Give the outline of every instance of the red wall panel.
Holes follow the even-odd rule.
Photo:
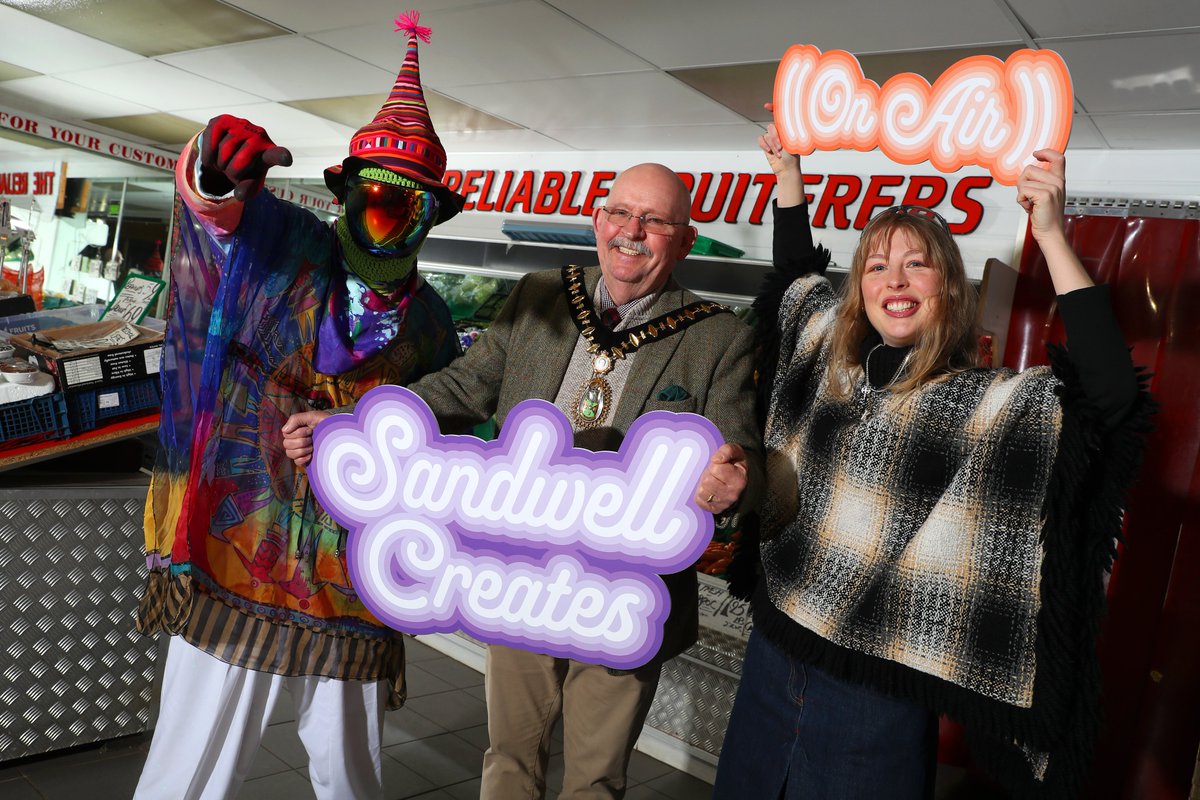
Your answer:
[[[1068,219],[1067,234],[1089,273],[1099,282],[1110,283],[1114,309],[1135,361],[1153,372],[1151,388],[1161,408],[1149,440],[1141,473],[1127,500],[1125,540],[1109,586],[1109,607],[1099,648],[1105,677],[1105,723],[1098,746],[1089,798],[1187,798],[1200,737],[1200,517],[1200,291],[1200,221],[1174,219],[1073,216]],[[1035,242],[1027,236],[1020,268],[1004,363],[1017,369],[1046,361],[1045,343],[1064,340],[1044,259]]]

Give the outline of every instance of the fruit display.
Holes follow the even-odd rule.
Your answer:
[[[733,556],[734,551],[741,535],[740,529],[727,532],[719,529],[714,535],[714,539],[707,547],[696,564],[696,570],[706,574],[716,576],[723,576],[727,570]]]
[[[468,319],[478,319],[489,323],[495,316],[494,312],[488,315],[480,311],[494,306],[497,312],[500,304],[515,285],[515,281],[509,279],[476,275],[465,275],[454,273],[430,272],[424,274],[426,280],[445,300],[455,320]]]

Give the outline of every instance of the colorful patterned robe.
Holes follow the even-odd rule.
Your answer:
[[[341,679],[392,680],[392,706],[403,702],[403,642],[364,607],[350,584],[344,553],[345,532],[317,505],[304,472],[283,454],[281,427],[293,412],[348,406],[377,384],[404,384],[447,365],[459,352],[452,319],[441,297],[414,273],[407,292],[386,299],[378,296],[345,271],[335,231],[311,213],[262,191],[245,204],[232,200],[215,203],[202,199],[191,185],[192,146],[178,168],[177,183],[185,202],[171,270],[171,304],[163,363],[163,403],[159,449],[144,517],[150,578],[138,611],[139,631],[173,633],[229,664],[286,675],[322,675]],[[319,365],[339,364],[329,375]]]

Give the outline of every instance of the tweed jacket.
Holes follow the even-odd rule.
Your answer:
[[[432,408],[444,433],[462,432],[494,415],[502,428],[507,415],[518,402],[534,397],[554,403],[580,334],[571,316],[559,269],[525,275],[514,290],[494,323],[462,357],[443,370],[408,386]],[[674,335],[640,346],[609,427],[593,431],[586,444],[592,450],[617,449],[625,433],[637,416],[656,410],[698,413],[712,420],[727,441],[741,445],[748,455],[748,484],[738,507],[743,510],[755,507],[763,484],[761,435],[755,420],[751,328],[731,314],[716,314]],[[694,569],[663,577],[670,591],[671,609],[656,663],[673,657],[694,643],[698,634],[697,585]],[[671,280],[648,313],[653,318],[700,299]],[[586,291],[594,294],[600,275],[599,266],[585,269]],[[689,396],[678,400],[656,399],[670,386],[682,387]]]

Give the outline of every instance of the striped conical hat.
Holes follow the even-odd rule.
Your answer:
[[[464,198],[445,187],[443,180],[447,160],[446,153],[433,127],[422,90],[418,58],[418,38],[428,44],[430,29],[416,25],[420,14],[415,10],[396,18],[397,31],[408,33],[407,54],[388,98],[372,121],[357,131],[351,139],[348,158],[341,164],[328,168],[325,172],[326,184],[337,196],[341,196],[346,174],[362,166],[380,166],[426,185],[438,196],[440,205],[438,223],[443,222],[461,211]]]

